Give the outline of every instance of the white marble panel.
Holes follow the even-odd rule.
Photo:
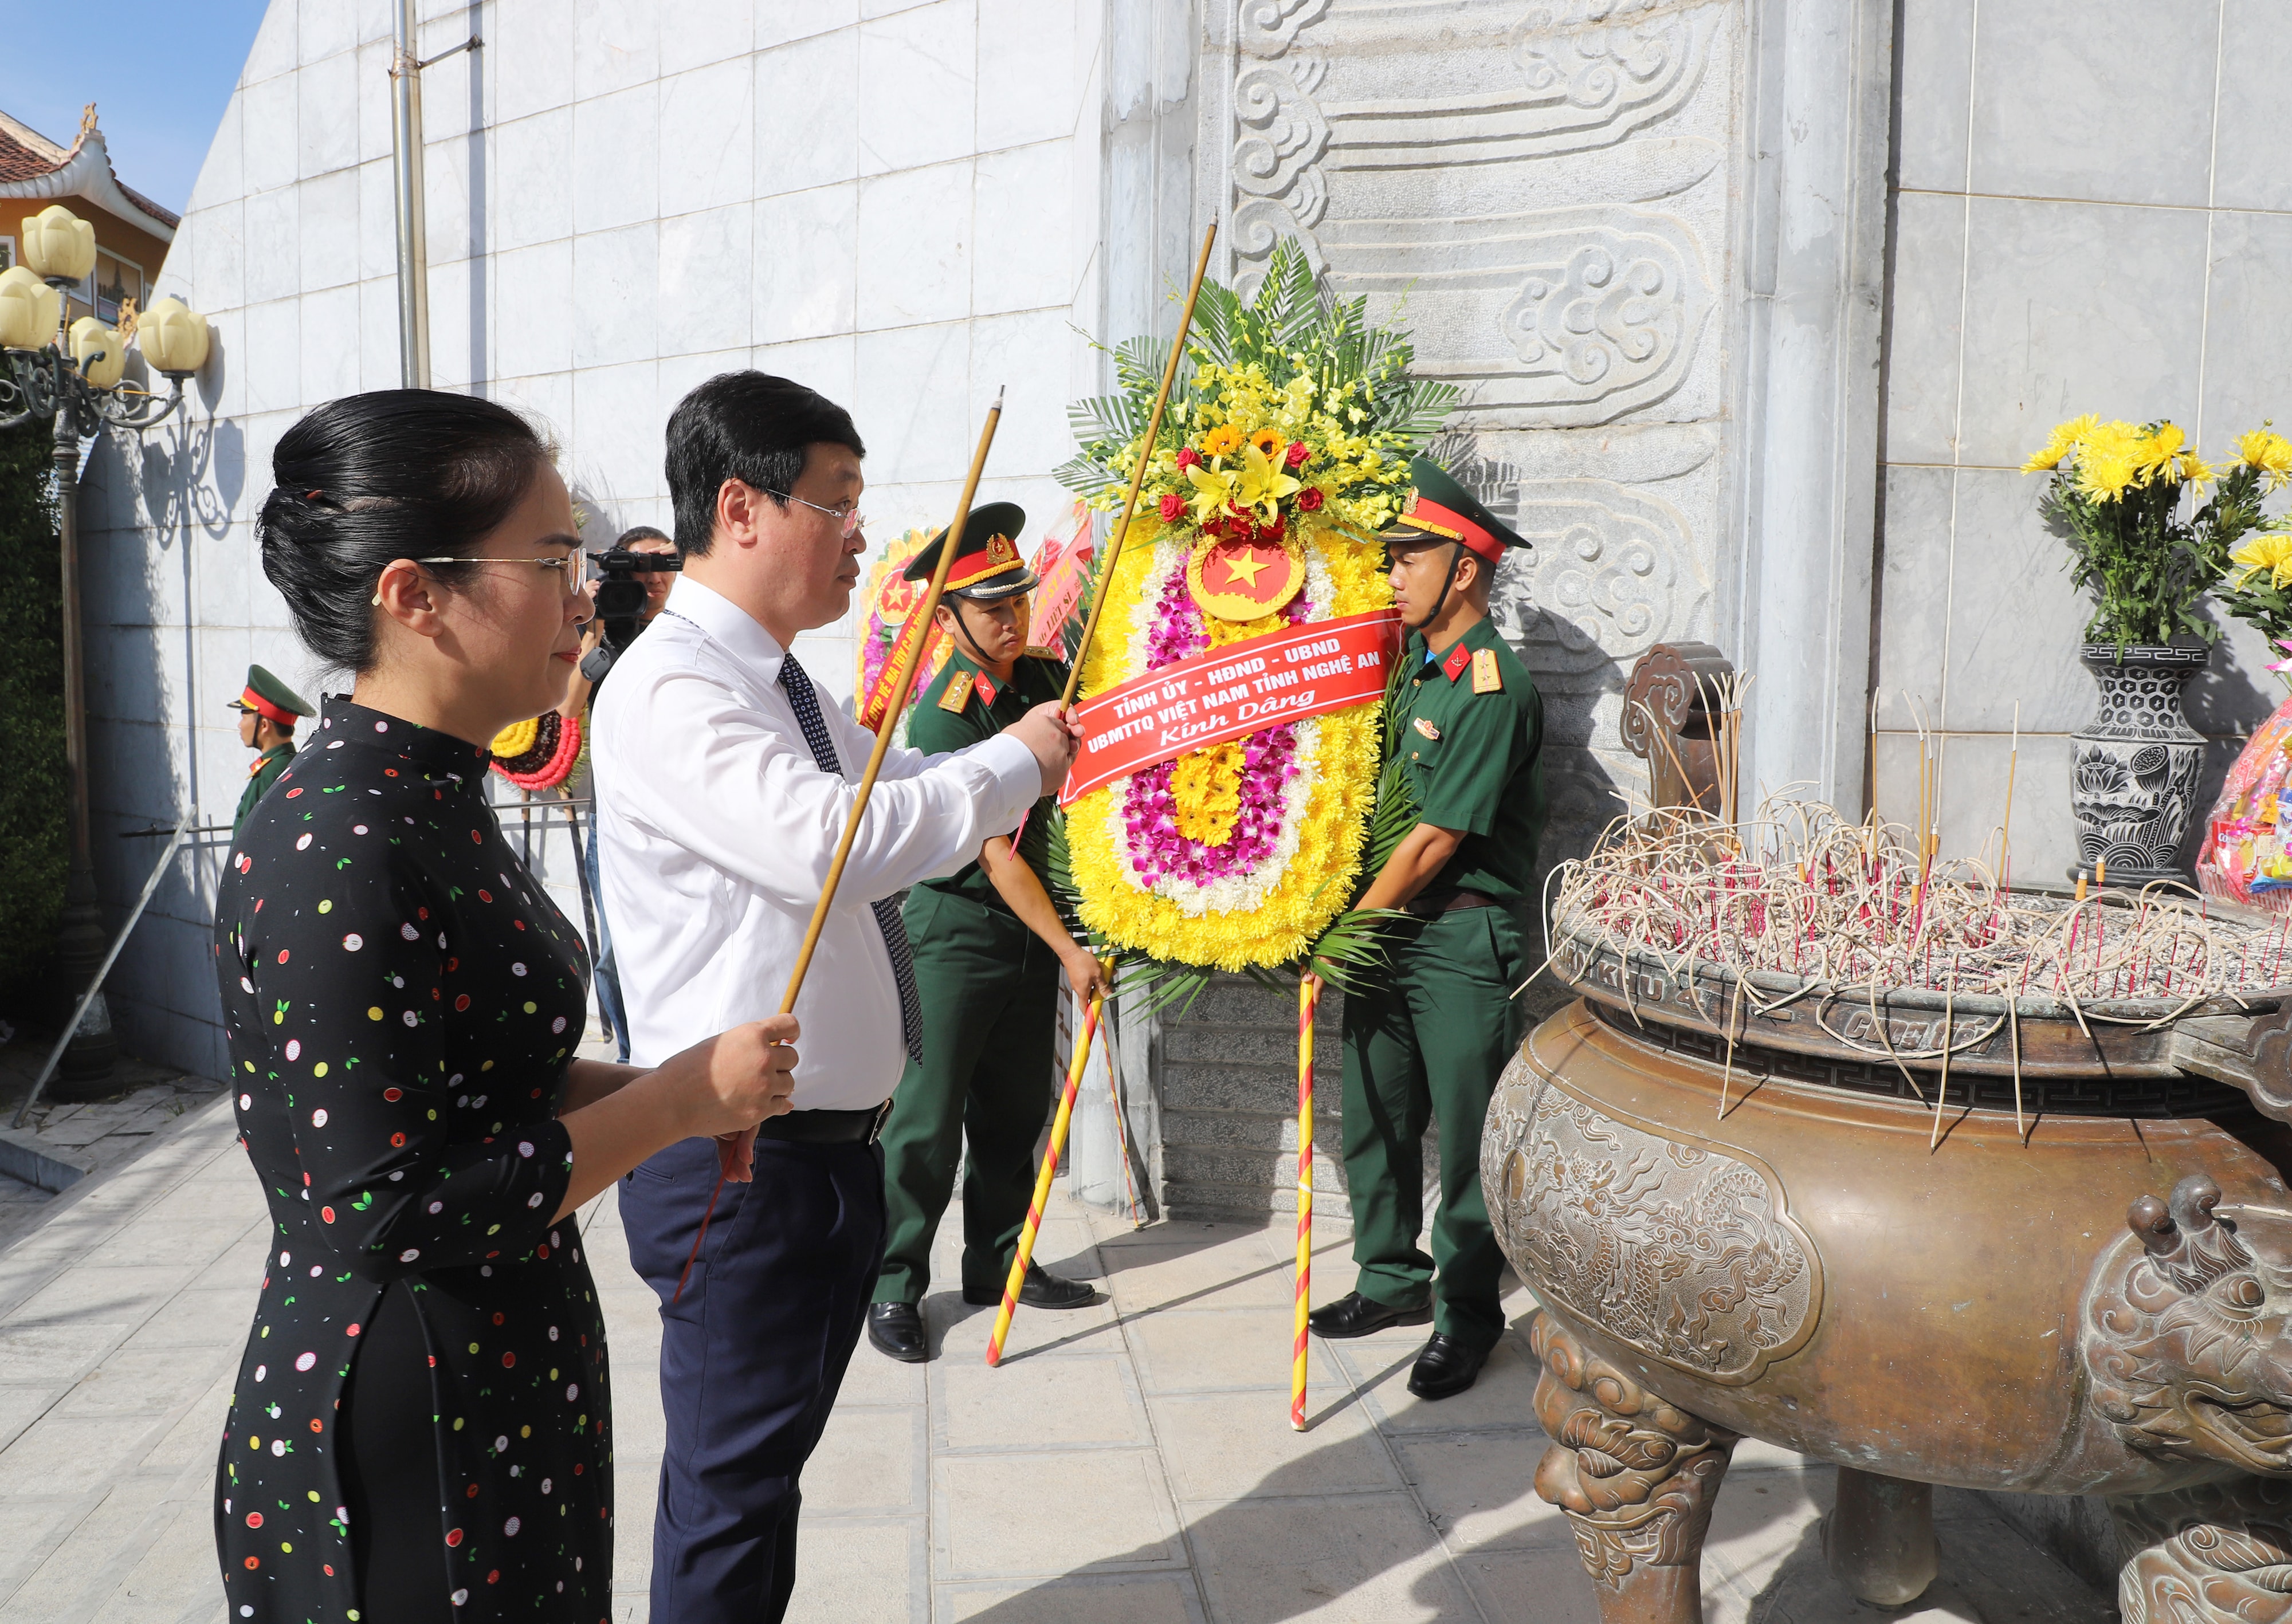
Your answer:
[[[580,370],[574,374],[573,416],[565,465],[571,478],[594,491],[606,504],[619,504],[658,495],[664,488],[661,420],[657,406],[656,363],[650,361]]]
[[[343,285],[359,279],[359,205],[357,171],[345,169],[302,182],[297,189],[297,243],[299,250],[299,286],[305,292]]]
[[[579,101],[573,109],[572,172],[580,178],[574,199],[575,229],[584,233],[657,218],[658,192],[658,119],[657,85],[648,83],[620,93]]]
[[[859,289],[858,320],[862,330],[954,318],[966,314],[970,307],[973,163],[968,159],[862,180],[859,188],[858,260],[866,269]]]
[[[1085,82],[1076,70],[1076,35],[1084,25],[1084,9],[1067,0],[979,0],[978,35],[982,43],[978,63],[977,149],[982,153],[1075,133],[1080,114],[1079,93]]]
[[[359,287],[359,390],[368,390],[399,387],[402,381],[397,285],[394,277],[362,281]]]
[[[588,368],[654,358],[658,353],[658,227],[649,222],[613,231],[585,234],[573,239],[574,367]]]
[[[709,63],[747,56],[753,47],[755,30],[755,0],[657,0],[659,20],[659,71],[667,76]]]
[[[2215,82],[2219,60],[2219,0],[2190,0],[2175,9],[2170,28],[2159,28],[2157,15],[2137,8],[2083,8],[2070,20],[2054,0],[1985,0],[1981,8],[1973,82],[1972,190],[1987,194],[2201,206],[2207,203]]]
[[[973,319],[972,324],[970,406],[974,432],[998,388],[1006,388],[1004,414],[997,429],[992,463],[1004,478],[1016,473],[1044,474],[1073,454],[1073,442],[1066,422],[1067,395],[1063,384],[1069,373],[1071,350],[1082,342],[1074,332],[1072,312],[1062,309]]]
[[[2061,884],[2076,857],[2076,824],[2070,806],[2070,742],[2066,734],[2034,734],[2024,730],[2016,752],[2011,734],[1955,733],[1941,744],[1940,850],[1946,856],[1975,856],[1987,841],[1994,861],[2006,814],[2005,790],[2010,775],[2014,785],[2011,840],[2012,872],[2015,884]],[[1907,824],[1917,816],[1920,744],[1915,733],[1881,733],[1875,759],[1876,806],[1888,820]]]
[[[1948,648],[1948,721],[1951,727],[2008,730],[2019,699],[2023,729],[2069,731],[2092,717],[2094,690],[2077,655],[2094,606],[2070,585],[2066,549],[2038,516],[2042,478],[1999,470],[1971,469],[1959,471]]]
[[[386,23],[381,36],[362,43],[357,50],[354,89],[357,104],[358,156],[361,163],[389,159],[393,151],[392,107],[388,70],[395,47]]]
[[[860,62],[860,36],[854,29],[807,38],[755,56],[754,192],[758,198],[849,180],[860,174],[860,110],[855,89]]]
[[[1957,430],[1959,334],[1964,283],[1965,203],[1962,197],[1907,192],[1898,197],[1886,392],[1884,455],[1893,462],[1949,462]]]
[[[2192,727],[2209,736],[2242,741],[2288,696],[2284,677],[2267,669],[2285,657],[2284,650],[2272,647],[2256,629],[2216,614],[2211,617],[2222,626],[2222,635],[2214,647],[2208,668],[2191,679],[2183,692],[2184,707]]]
[[[291,187],[251,195],[246,204],[245,221],[249,253],[244,269],[245,298],[250,303],[287,296],[296,292],[299,277],[299,189]]]
[[[860,334],[857,345],[854,396],[848,403],[868,449],[870,476],[885,483],[959,477],[967,463],[978,426],[967,412],[971,326],[958,321]]]
[[[1972,463],[2017,468],[2059,420],[2085,411],[2140,422],[2163,415],[2192,425],[2203,304],[2206,221],[2202,213],[1976,197],[1973,202],[1962,459]]]
[[[1069,141],[1057,141],[984,154],[975,163],[972,311],[981,315],[1067,304],[1075,279],[1069,235],[1058,228],[1076,212],[1076,201],[1069,190],[1073,168]]]
[[[293,69],[298,63],[297,33],[299,0],[270,0],[238,79],[241,86],[250,86]]]
[[[394,174],[390,162],[383,160],[362,164],[356,172],[359,248],[358,267],[360,279],[396,275],[396,225]]]
[[[297,84],[300,75],[284,75],[251,85],[240,92],[243,172],[247,188],[259,190],[288,185],[299,178],[299,135]]]
[[[749,364],[756,369],[800,382],[849,409],[857,396],[856,339],[849,334],[817,338],[760,344],[752,351]],[[867,438],[866,426],[860,425],[863,443]]]
[[[747,200],[753,194],[755,143],[754,71],[746,57],[695,69],[663,81],[660,87],[659,212],[663,218]]]
[[[212,314],[238,308],[245,298],[245,205],[236,197],[204,207],[188,219],[176,241],[190,251],[186,255],[180,247],[172,253],[167,280],[186,273],[195,290],[194,307]]]
[[[744,349],[689,353],[660,361],[656,377],[657,402],[652,413],[664,445],[664,466],[656,486],[665,494],[667,488],[665,463],[665,440],[667,423],[679,404],[693,390],[712,378],[723,374],[746,371],[750,367],[750,350]],[[647,522],[639,519],[628,522]]]
[[[744,201],[662,221],[658,229],[658,343],[663,355],[747,348],[751,342],[754,302],[745,293],[752,285],[752,205]]]
[[[210,626],[245,622],[249,597],[259,582],[265,591],[270,590],[255,562],[250,530],[246,525],[233,525],[226,536],[200,544],[193,574],[192,607],[200,625]]]
[[[939,0],[861,24],[857,95],[860,130],[860,173],[868,175],[931,165],[974,151],[976,31],[972,0]]]
[[[1941,718],[1945,645],[1950,609],[1949,575],[1954,470],[1948,469],[1890,467],[1884,470],[1883,517],[1884,538],[1876,604],[1884,626],[1871,678],[1877,723],[1883,729],[1913,727],[1913,702],[1936,719]]]
[[[186,205],[186,216],[201,209],[222,203],[237,204],[244,192],[242,98],[235,92],[230,99],[212,136]]]
[[[482,230],[486,221],[472,219],[473,159],[482,161],[482,149],[466,134],[440,138],[434,131],[425,144],[425,237],[429,261],[433,266],[470,257],[474,234]]]
[[[655,0],[574,0],[572,30],[575,41],[574,87],[577,99],[587,99],[656,80],[659,74],[659,11]]]
[[[1898,182],[1903,188],[1960,190],[1965,182],[1969,104],[1972,92],[1977,0],[1925,0],[1901,9],[1896,19],[1897,82],[1906,92],[1899,99],[1899,132],[1894,158]]]
[[[442,264],[433,261],[430,268],[429,292],[430,359],[432,388],[461,391],[484,377],[488,370],[482,354],[473,353],[472,262],[465,260]]]
[[[567,0],[493,0],[488,16],[486,52],[492,75],[492,115],[498,122],[510,122],[568,104],[573,99],[576,28],[567,26]]]
[[[298,157],[301,174],[306,178],[349,167],[359,160],[357,56],[342,52],[303,68],[298,75]]]
[[[858,23],[860,15],[858,0],[756,0],[754,20],[755,50],[761,51],[793,41],[811,37]]]
[[[362,360],[359,291],[356,285],[343,285],[304,294],[301,301],[299,341],[301,376],[300,400],[312,405],[359,391]]]
[[[2273,418],[2281,429],[2292,423],[2292,286],[2284,275],[2292,253],[2292,215],[2223,211],[2213,215],[2209,313],[2206,334],[2202,432],[2206,450],[2225,462],[2236,437]]]
[[[503,376],[520,377],[563,370],[572,366],[573,245],[568,239],[493,255],[495,370]]]
[[[2224,0],[2217,108],[2213,149],[2215,204],[2225,208],[2292,211],[2292,166],[2282,161],[2284,66],[2292,60],[2292,9],[2275,0]]]
[[[572,232],[574,166],[569,162],[573,130],[573,111],[561,108],[499,126],[494,132],[488,189],[491,246],[497,252],[565,237]]]
[[[496,379],[488,387],[488,397],[526,415],[562,453],[569,441],[573,417],[573,375],[569,372],[558,371],[528,377]]]
[[[755,205],[755,337],[759,343],[774,343],[852,331],[856,322],[859,185],[845,183],[763,200]]]

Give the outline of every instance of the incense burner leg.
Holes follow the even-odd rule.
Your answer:
[[[1830,1573],[1860,1600],[1878,1605],[1900,1606],[1921,1596],[1935,1577],[1938,1566],[1933,1514],[1933,1485],[1840,1467],[1837,1471],[1836,1504],[1823,1528],[1824,1550]]]
[[[2125,1556],[2119,1572],[2119,1607],[2124,1624],[2240,1624],[2292,1617],[2292,1482],[2248,1476],[2183,1490],[2138,1497],[2114,1497],[2109,1502]]]
[[[1531,1342],[1544,1364],[1534,1398],[1538,1419],[1552,1443],[1537,1468],[1537,1492],[1567,1515],[1585,1568],[1594,1583],[1602,1624],[1702,1624],[1700,1555],[1715,1498],[1739,1436],[1672,1406],[1588,1349],[1548,1313],[1538,1313],[1531,1325]]]

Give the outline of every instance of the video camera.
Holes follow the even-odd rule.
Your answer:
[[[625,650],[641,629],[640,617],[647,599],[646,586],[640,575],[682,571],[681,555],[636,551],[617,546],[605,551],[587,555],[598,583],[594,599],[596,615],[603,629],[603,646],[615,655]]]

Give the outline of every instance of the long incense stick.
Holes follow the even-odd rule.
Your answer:
[[[890,701],[877,726],[875,743],[790,977],[779,1013],[785,1015],[794,1010],[892,738],[905,711],[910,689],[920,663],[921,639],[903,656]],[[940,601],[1003,410],[1004,391],[1001,388],[987,415],[920,612],[927,626]],[[697,1258],[723,1183],[737,1172],[744,1183],[752,1169],[755,1127],[719,1138],[720,1172],[671,1302],[677,1300]]]
[[[1205,233],[1196,269],[1134,470],[1119,521],[1112,532],[1106,554],[1098,570],[1099,583],[1079,645],[1074,655],[1061,699],[1062,705],[1072,706],[1113,577],[1152,457],[1167,400],[1186,344],[1196,304],[1207,268],[1217,228],[1214,220]]]

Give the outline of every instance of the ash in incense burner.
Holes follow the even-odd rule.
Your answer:
[[[1539,1414],[1554,1442],[1537,1483],[1571,1516],[1610,1624],[1697,1619],[1699,1544],[1734,1439],[1752,1435],[1845,1467],[1829,1533],[1834,1568],[1866,1600],[1908,1602],[1933,1575],[1929,1484],[2109,1495],[2131,1553],[2121,1583],[2127,1618],[2232,1619],[2283,1599],[2255,1551],[2292,1566],[2292,1001],[2279,921],[2156,891],[2076,896],[2011,889],[1977,864],[1942,864],[1894,832],[1793,807],[1741,831],[1672,816],[1623,829],[1554,877],[1553,968],[1582,996],[1529,1036],[1497,1091],[1483,1144],[1482,1178],[1500,1241],[1541,1302]]]

